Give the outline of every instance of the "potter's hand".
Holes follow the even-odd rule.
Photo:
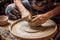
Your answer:
[[[37,16],[33,19],[32,18],[31,26],[40,26],[38,25],[42,24],[47,21],[47,19],[45,15],[46,14],[42,14]]]
[[[32,14],[31,16],[30,12],[24,12],[20,14],[22,15],[21,16],[23,20],[30,21],[32,20]]]

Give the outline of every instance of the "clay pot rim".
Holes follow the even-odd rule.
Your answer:
[[[1,15],[0,18],[2,18],[0,21],[0,22],[5,21],[9,20],[8,19],[8,17],[4,15]]]

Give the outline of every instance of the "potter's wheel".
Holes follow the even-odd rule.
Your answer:
[[[55,22],[53,22],[52,20],[47,20],[47,22],[45,22],[44,24],[41,24],[42,25],[42,27],[40,27],[40,30],[35,30],[30,28],[30,26],[29,26],[27,21],[20,21],[19,19],[17,22],[14,23],[14,24],[9,27],[10,31],[14,35],[21,38],[26,38],[26,39],[38,39],[39,38],[49,37],[50,35],[54,34],[56,31],[57,30],[57,27],[56,25]],[[23,23],[23,25],[21,25]],[[43,30],[41,30],[42,28]],[[23,22],[24,22],[24,23]],[[45,29],[44,29],[45,28]]]

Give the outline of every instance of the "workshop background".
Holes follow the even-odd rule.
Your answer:
[[[7,6],[8,5],[14,2],[12,1],[14,0],[0,0],[0,15],[5,15],[5,10]],[[53,20],[57,23],[58,27],[58,31],[54,38],[54,40],[60,40],[60,14],[57,15],[51,19]],[[1,37],[0,35],[0,40],[5,40]],[[58,1],[55,2],[60,2],[60,0]]]

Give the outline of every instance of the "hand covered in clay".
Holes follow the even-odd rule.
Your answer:
[[[37,15],[33,20],[32,18],[31,25],[34,26],[39,26],[39,25],[44,23],[48,20],[46,16],[44,15],[46,14],[40,14],[42,15]]]

